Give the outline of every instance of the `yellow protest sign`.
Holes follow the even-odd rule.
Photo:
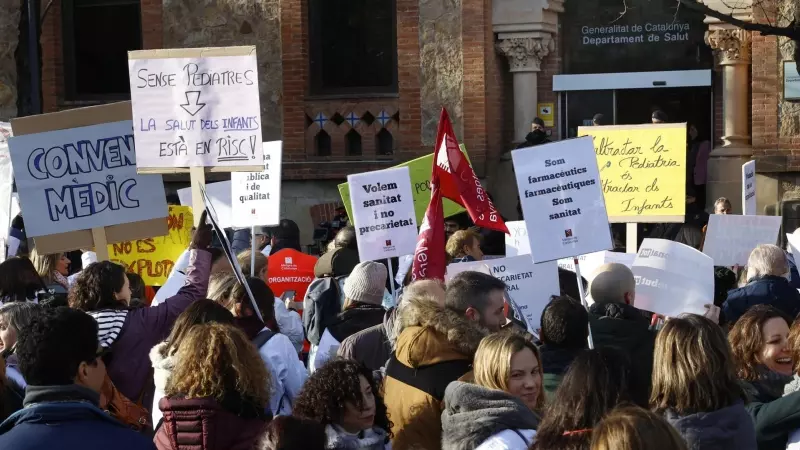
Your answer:
[[[393,167],[399,167],[408,166],[411,180],[412,192],[417,224],[421,224],[426,210],[430,200],[430,181],[433,158],[433,153],[398,165]],[[349,217],[352,217],[350,196],[348,183],[341,183],[338,187],[343,203]],[[459,213],[465,211],[461,206],[447,199],[443,199],[443,207],[444,217],[448,217]],[[459,147],[469,161],[469,157],[463,144]]]
[[[122,242],[108,246],[110,260],[126,267],[127,272],[131,272],[140,275],[147,286],[160,286],[165,283],[177,259],[190,243],[193,218],[191,206],[169,206],[168,225],[169,235],[133,241]]]
[[[677,124],[661,124],[579,127],[578,136],[592,135],[608,214],[610,222],[625,223],[648,222],[683,222],[685,213],[686,179],[686,148],[687,136],[685,123]]]

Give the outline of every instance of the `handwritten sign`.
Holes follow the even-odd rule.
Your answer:
[[[433,153],[398,165],[393,167],[408,167],[411,180],[413,203],[414,201],[415,217],[417,223],[421,224],[426,210],[431,198],[431,189],[430,182],[433,159]],[[337,186],[349,217],[352,217],[353,212],[351,208],[350,191],[348,183],[343,183]],[[461,206],[447,199],[443,199],[443,207],[444,217],[448,217],[466,211]],[[463,143],[460,147],[465,156],[470,160]]]
[[[162,286],[166,281],[177,259],[190,243],[193,220],[192,210],[189,206],[169,206],[168,226],[169,234],[165,236],[122,242],[110,245],[108,249],[111,260],[125,267],[126,271],[140,275],[147,286]]]
[[[530,248],[530,243],[526,226],[524,221],[511,221],[506,223],[509,233],[505,235],[505,256],[509,257],[521,255],[528,255],[531,253]]]
[[[636,282],[634,305],[638,308],[671,317],[675,317],[683,313],[705,314],[705,304],[713,304],[714,296],[714,260],[691,247],[673,241],[647,238],[643,242],[631,268]]]
[[[139,169],[154,168],[187,167],[248,166],[259,165],[262,145],[258,78],[255,47],[233,47],[227,48],[159,50],[146,50],[129,52],[129,71],[135,135],[140,148],[136,162]]]
[[[710,216],[703,248],[703,252],[712,258],[715,266],[732,266],[736,265],[745,266],[753,249],[757,246],[763,244],[776,244],[782,220],[781,216],[754,216],[732,215],[719,215],[715,214]]]
[[[742,165],[742,195],[743,215],[757,215],[756,197],[755,166],[756,162],[753,160]]]
[[[512,151],[512,157],[533,260],[538,263],[612,248],[612,242],[591,139],[587,137],[568,140]]]
[[[683,222],[685,213],[686,177],[686,123],[680,124],[664,124],[579,127],[578,136],[592,136],[610,222]]]
[[[244,227],[278,225],[280,221],[280,199],[281,177],[282,141],[265,142],[263,148],[264,170],[260,172],[232,172],[231,177],[231,210],[235,226]]]
[[[71,128],[13,137],[8,141],[21,204],[25,212],[26,235],[35,237],[167,217],[167,208],[161,175],[136,175],[136,148],[130,120],[75,128]]]
[[[560,295],[560,288],[556,261],[551,261],[535,265],[529,256],[516,256],[489,260],[451,264],[447,268],[446,280],[448,280],[460,272],[469,271],[485,272],[485,267],[489,268],[491,274],[507,284],[507,293],[522,313],[530,331],[534,331],[540,328],[541,316],[552,295]]]
[[[408,167],[396,168],[351,175],[348,176],[348,184],[353,187],[351,198],[354,225],[356,232],[360,261],[376,260],[413,254],[418,236]]]

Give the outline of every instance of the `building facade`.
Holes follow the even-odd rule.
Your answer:
[[[783,96],[784,62],[794,60],[794,42],[753,33],[678,6],[675,0],[291,0],[41,0],[41,78],[42,110],[48,112],[128,98],[127,51],[136,49],[254,45],[257,49],[264,140],[284,140],[283,214],[310,226],[309,210],[338,201],[336,185],[350,173],[387,167],[432,152],[440,108],[446,107],[477,171],[506,217],[516,217],[516,190],[508,150],[524,140],[534,116],[545,116],[553,139],[569,138],[598,112],[611,124],[647,123],[654,108],[666,111],[671,121],[692,122],[714,146],[709,166],[709,201],[724,194],[740,209],[741,163],[757,158],[759,209],[775,204],[800,189],[800,107]],[[27,3],[21,0],[0,0],[0,120],[30,112]],[[747,22],[780,24],[792,19],[796,7],[792,0],[762,1],[730,11],[720,0],[705,0],[708,5]],[[176,187],[186,180],[167,178]]]

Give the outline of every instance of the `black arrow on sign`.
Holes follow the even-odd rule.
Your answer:
[[[200,91],[185,91],[186,103],[180,105],[184,110],[192,116],[195,116],[199,111],[203,109],[206,105],[205,103],[199,103]]]

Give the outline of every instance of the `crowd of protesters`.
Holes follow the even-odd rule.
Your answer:
[[[659,320],[637,307],[635,278],[627,266],[613,263],[601,266],[583,286],[594,303],[587,309],[582,305],[575,275],[562,269],[559,273],[561,292],[544,308],[539,329],[529,330],[509,316],[505,282],[481,272],[460,272],[445,283],[434,280],[409,281],[407,261],[360,261],[353,227],[342,225],[321,257],[301,253],[299,228],[291,220],[257,232],[253,255],[249,235],[235,233],[234,248],[244,275],[237,275],[221,249],[212,246],[212,229],[203,218],[172,273],[183,286],[168,295],[149,293],[138,276],[109,261],[95,261],[92,255],[40,254],[32,247],[29,257],[13,257],[0,264],[0,449],[74,448],[136,450],[446,449],[633,450],[800,449],[800,334],[798,278],[792,255],[772,244],[755,247],[745,268],[716,268],[714,300],[705,316],[688,314]],[[448,221],[446,252],[451,263],[477,261],[497,252],[494,235]],[[701,249],[705,229],[683,226],[674,239]],[[721,198],[714,207],[717,214],[730,213],[730,203]],[[738,270],[746,277],[737,284]]]

